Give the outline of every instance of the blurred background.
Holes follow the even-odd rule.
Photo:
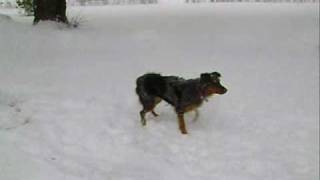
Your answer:
[[[306,3],[319,2],[319,0],[67,0],[68,5],[75,6],[99,5],[123,5],[144,4],[169,4],[190,3],[208,3],[227,2],[238,2],[236,3],[245,2],[253,2],[274,3]],[[15,2],[18,0],[0,0],[0,6],[3,7],[8,7],[13,8],[17,7],[17,3]]]

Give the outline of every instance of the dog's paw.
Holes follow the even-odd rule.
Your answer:
[[[143,119],[141,121],[142,126],[146,126],[146,121],[147,120]]]
[[[186,134],[188,134],[187,130],[183,129],[179,130],[181,131],[181,133],[185,135]]]

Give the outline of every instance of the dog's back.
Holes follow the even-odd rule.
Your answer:
[[[165,93],[166,87],[166,82],[163,77],[160,74],[150,73],[139,77],[137,80],[137,84],[136,91],[138,95],[147,96],[160,96]]]
[[[158,97],[165,100],[167,102],[172,105],[174,105],[177,98],[175,97],[176,95],[176,91],[175,87],[180,86],[178,85],[186,81],[185,80],[185,79],[175,76],[162,76],[159,74],[153,73],[149,73],[139,77],[137,80],[137,86],[136,91],[139,97],[144,99]]]
[[[165,93],[166,89],[166,82],[164,78],[159,74],[155,74],[151,73],[143,76],[143,82],[142,86],[146,92],[147,93],[152,96],[160,96]]]

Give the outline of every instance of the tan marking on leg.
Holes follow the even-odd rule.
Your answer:
[[[182,134],[187,134],[187,132],[184,119],[184,114],[178,114],[178,116],[179,128]]]

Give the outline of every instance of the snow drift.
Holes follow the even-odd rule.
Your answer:
[[[59,25],[43,22],[36,26],[31,25],[32,19],[11,15],[13,21],[0,21],[0,179],[7,180],[78,180],[82,179],[95,180],[105,179],[128,180],[170,179],[233,180],[315,180],[319,178],[319,93],[318,41],[319,37],[319,8],[313,4],[300,5],[268,4],[215,4],[213,5],[181,6],[90,7],[70,9],[69,16],[80,14],[86,20],[76,29],[69,29]],[[186,115],[189,135],[181,135],[178,130],[175,114],[171,107],[163,103],[155,110],[161,115],[157,118],[148,115],[148,126],[141,127],[138,113],[141,107],[134,90],[136,77],[146,72],[160,72],[166,75],[178,75],[188,78],[198,77],[201,72],[219,71],[222,75],[222,82],[229,90],[227,94],[213,97],[200,108],[200,116],[197,122],[192,122],[193,112]]]

